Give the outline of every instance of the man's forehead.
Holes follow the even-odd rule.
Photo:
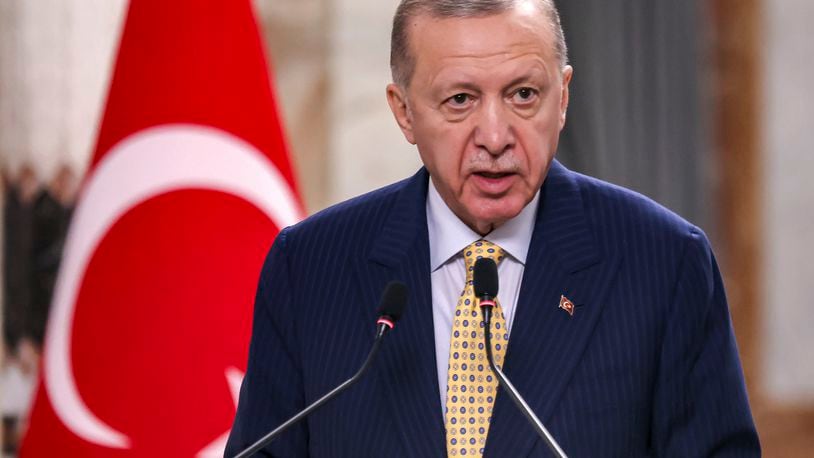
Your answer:
[[[408,28],[410,47],[416,64],[428,60],[457,58],[461,59],[474,58],[500,61],[502,56],[525,54],[535,54],[544,56],[546,60],[555,55],[555,45],[553,32],[549,26],[543,13],[524,11],[515,8],[501,13],[470,17],[435,17],[428,14],[422,14],[413,18]]]
[[[450,64],[443,67],[434,75],[428,75],[434,85],[440,90],[450,90],[454,88],[466,88],[476,90],[486,89],[486,86],[497,86],[501,88],[514,85],[523,82],[534,82],[538,84],[546,84],[550,78],[550,71],[539,56],[518,56],[520,57],[503,60],[498,64],[492,65],[488,62],[478,65],[467,66]]]

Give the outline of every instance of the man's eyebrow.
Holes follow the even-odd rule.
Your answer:
[[[533,81],[537,81],[541,82],[546,87],[548,82],[547,72],[542,72],[528,71],[510,81],[506,86],[508,88],[526,82]]]
[[[460,89],[475,92],[479,92],[480,88],[476,84],[466,81],[457,81],[443,86],[441,89],[444,92],[449,92]]]

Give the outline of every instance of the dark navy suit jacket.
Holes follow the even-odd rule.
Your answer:
[[[570,457],[640,457],[759,456],[759,446],[750,411],[721,278],[705,235],[697,228],[640,195],[570,171],[554,161],[544,183],[504,367],[505,372]],[[248,367],[226,455],[231,456],[349,377],[359,368],[371,346],[380,294],[388,281],[400,280],[410,288],[409,307],[396,328],[387,335],[373,368],[358,384],[290,430],[261,453],[283,457],[445,457],[444,427],[437,380],[432,317],[429,249],[425,207],[429,174],[423,169],[409,179],[327,209],[279,233],[263,269],[257,294]],[[497,396],[485,457],[549,456],[547,448],[504,392]],[[573,317],[558,307],[563,294],[576,305]]]

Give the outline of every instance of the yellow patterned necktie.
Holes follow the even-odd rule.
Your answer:
[[[466,247],[463,251],[466,268],[466,284],[457,304],[451,333],[445,413],[445,421],[448,456],[482,457],[490,424],[498,383],[489,366],[486,355],[481,311],[473,289],[473,271],[476,260],[480,258],[492,258],[497,264],[504,258],[504,252],[500,247],[485,240],[479,240]],[[495,365],[502,367],[508,339],[505,321],[499,302],[494,308],[491,324],[493,332],[491,341]]]

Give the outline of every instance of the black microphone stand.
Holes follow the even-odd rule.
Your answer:
[[[303,410],[238,454],[234,458],[245,458],[252,455],[273,441],[284,431],[294,424],[298,422],[330,400],[345,390],[361,378],[362,375],[367,371],[379,349],[383,337],[385,333],[392,325],[380,323],[377,332],[373,345],[363,365],[354,375],[338,386],[311,404]]]
[[[500,368],[495,365],[492,354],[491,337],[491,325],[492,303],[491,298],[486,297],[487,300],[481,300],[481,309],[483,316],[485,341],[487,358],[490,366],[499,379],[500,384],[510,396],[512,400],[529,421],[540,436],[546,443],[553,454],[558,457],[567,458],[567,456],[553,437],[534,413],[505,375]]]

